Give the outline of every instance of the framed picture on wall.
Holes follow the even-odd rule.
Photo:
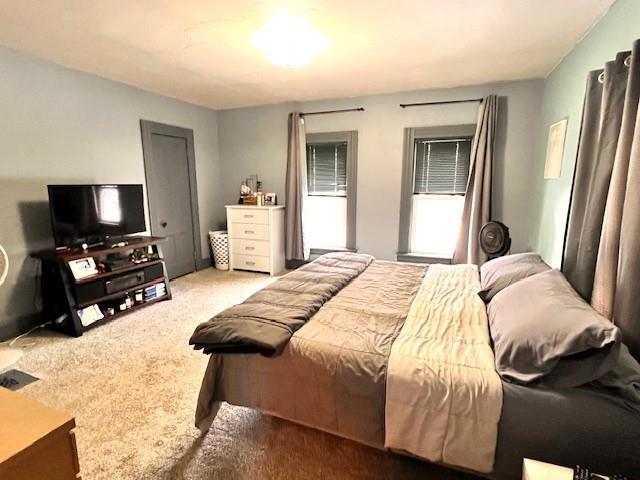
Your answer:
[[[554,179],[560,177],[562,170],[567,123],[567,117],[549,126],[544,175],[544,179]]]

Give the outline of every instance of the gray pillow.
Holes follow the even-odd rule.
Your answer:
[[[551,269],[542,259],[539,254],[533,253],[521,253],[500,257],[487,262],[480,267],[481,286],[481,290],[478,294],[486,304],[498,293],[498,292],[511,285],[530,276]]]
[[[535,383],[551,387],[568,388],[587,384],[601,377],[611,370],[616,363],[620,352],[620,330],[607,319],[599,314],[576,293],[559,270],[549,270],[529,277],[506,288],[497,294],[487,308],[495,354],[496,370],[505,380],[521,384]]]

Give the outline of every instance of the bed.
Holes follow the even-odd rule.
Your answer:
[[[209,429],[222,402],[243,406],[382,449],[386,448],[496,479],[519,479],[524,456],[566,465],[581,462],[601,471],[621,471],[639,477],[640,416],[605,393],[584,389],[547,390],[504,383],[495,373],[484,305],[476,294],[479,287],[477,268],[470,266],[427,266],[375,260],[330,298],[294,333],[280,354],[269,358],[255,353],[216,353],[211,356],[204,376],[196,411],[196,425],[203,431]],[[349,254],[331,254],[333,260],[349,259]]]

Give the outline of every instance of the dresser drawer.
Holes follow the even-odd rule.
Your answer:
[[[243,208],[229,209],[228,216],[228,220],[232,223],[243,223],[260,224],[269,225],[269,212],[266,210],[256,209],[252,209],[248,207],[241,207]]]
[[[240,255],[234,254],[232,257],[232,269],[240,269],[265,272],[270,272],[270,264],[269,257],[264,257],[252,255]]]
[[[234,239],[237,239],[269,240],[269,225],[263,224],[238,223],[232,222],[229,227],[230,236]]]
[[[234,254],[245,255],[266,256],[267,258],[270,254],[270,243],[266,241],[258,240],[236,239],[232,241],[232,249]]]

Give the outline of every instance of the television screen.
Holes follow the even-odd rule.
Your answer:
[[[85,242],[90,243],[104,240],[108,237],[120,236],[145,231],[146,227],[144,214],[143,191],[142,185],[49,185],[48,190],[52,225],[56,246],[70,246]]]

